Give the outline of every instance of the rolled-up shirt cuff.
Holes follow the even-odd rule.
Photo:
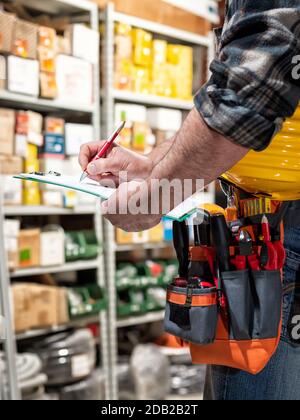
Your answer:
[[[235,143],[252,150],[261,151],[267,148],[275,134],[281,129],[284,119],[278,118],[274,121],[269,120],[254,110],[242,104],[236,92],[230,89],[219,88],[216,84],[210,82],[200,89],[194,98],[194,102],[197,109],[206,123],[210,128],[223,135]]]

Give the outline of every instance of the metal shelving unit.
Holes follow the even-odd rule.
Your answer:
[[[20,399],[20,393],[18,385],[15,360],[16,356],[16,340],[26,339],[64,330],[74,326],[87,325],[87,322],[98,322],[101,326],[101,338],[100,342],[103,368],[106,376],[106,394],[109,399],[111,392],[111,387],[109,382],[108,369],[109,361],[108,352],[107,315],[106,311],[102,311],[100,315],[91,319],[86,319],[79,322],[71,322],[66,325],[15,335],[13,327],[11,301],[9,294],[10,277],[15,278],[26,276],[33,276],[38,274],[97,269],[97,281],[102,288],[106,287],[104,272],[104,258],[102,253],[96,261],[87,261],[69,264],[58,267],[18,270],[10,275],[7,268],[4,244],[3,223],[5,217],[17,217],[32,216],[89,215],[93,216],[95,228],[99,242],[103,242],[103,225],[99,202],[97,207],[81,208],[76,210],[42,207],[26,207],[22,206],[14,207],[4,207],[0,202],[0,253],[1,257],[0,274],[0,318],[1,322],[0,329],[1,334],[0,339],[4,340],[4,351],[6,356],[8,383],[8,392],[7,399],[14,400]],[[100,97],[99,78],[100,70],[99,59],[94,66],[94,103],[89,106],[81,106],[74,103],[65,103],[55,100],[48,100],[20,95],[4,91],[0,91],[0,106],[27,109],[58,114],[63,114],[75,116],[84,114],[89,115],[93,124],[95,138],[100,138]],[[35,0],[17,0],[18,3],[38,12],[47,14],[53,17],[71,17],[78,22],[88,22],[93,30],[99,31],[99,15],[97,5],[87,0],[49,0],[45,1]]]
[[[73,103],[66,103],[56,100],[50,100],[18,94],[7,91],[0,91],[0,105],[4,104],[14,107],[20,107],[30,109],[35,111],[48,112],[56,112],[65,111],[75,113],[93,114],[96,109],[94,105],[77,105]]]
[[[146,106],[159,106],[186,111],[191,110],[193,106],[192,102],[178,100],[150,95],[142,95],[131,92],[114,90],[114,24],[118,22],[144,29],[169,40],[193,46],[195,53],[195,70],[199,76],[198,80],[207,78],[206,70],[203,65],[205,56],[209,62],[214,52],[214,43],[212,35],[206,37],[175,29],[170,27],[116,12],[113,4],[109,3],[100,18],[104,22],[103,65],[105,83],[102,87],[102,97],[103,105],[102,112],[105,135],[108,136],[112,131],[115,125],[114,116],[114,106],[116,101],[142,104]],[[146,322],[150,322],[163,319],[162,313],[152,313],[145,316],[135,317],[123,320],[117,320],[116,313],[116,307],[117,303],[115,281],[117,257],[118,253],[130,251],[134,249],[142,249],[146,250],[157,249],[160,245],[154,244],[131,246],[120,246],[115,244],[115,230],[108,222],[104,228],[106,243],[105,255],[109,302],[109,310],[108,314],[109,326],[110,368],[112,399],[118,399],[117,366],[118,351],[117,334],[118,328],[135,325]],[[202,195],[206,202],[212,202],[214,198],[214,187]]]
[[[99,260],[92,260],[90,261],[79,261],[72,263],[67,263],[63,265],[59,266],[45,267],[39,267],[20,269],[11,272],[9,276],[13,279],[24,277],[29,277],[41,275],[45,274],[58,273],[74,272],[97,269],[99,268]]]
[[[145,324],[154,322],[163,321],[165,313],[165,311],[159,311],[157,312],[151,312],[144,315],[128,317],[129,318],[119,319],[117,322],[117,328],[123,328],[132,326]]]
[[[98,322],[99,317],[98,316],[94,316],[92,317],[88,317],[68,322],[67,324],[55,326],[52,326],[48,328],[39,329],[26,331],[27,332],[17,334],[16,337],[17,341],[21,341],[34,338],[42,337],[50,334],[62,332],[75,327],[83,327],[89,324]]]
[[[90,215],[94,214],[96,210],[95,206],[89,207],[84,207],[72,209],[54,207],[40,206],[4,206],[4,212],[5,216],[45,216],[80,215]]]
[[[117,90],[113,90],[113,96],[115,101],[130,102],[151,106],[165,107],[170,108],[182,110],[189,111],[193,108],[193,102],[182,100],[178,100],[171,98],[162,97],[154,95],[150,95],[135,93],[127,91]]]

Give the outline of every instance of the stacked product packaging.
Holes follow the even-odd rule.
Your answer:
[[[94,65],[99,53],[99,33],[83,25],[67,25],[62,35],[58,35],[55,29],[19,19],[13,14],[0,11],[0,89],[5,90],[10,94],[22,95],[34,98],[43,98],[74,107],[90,106],[93,102]],[[40,191],[39,186],[32,183],[21,184],[12,180],[11,175],[23,172],[56,171],[71,175],[81,171],[73,156],[77,156],[80,144],[93,140],[94,135],[92,126],[87,124],[69,124],[62,119],[54,116],[47,116],[31,111],[0,108],[0,173],[3,178],[5,205],[31,205],[72,206],[76,204],[76,197],[62,194],[46,188]]]
[[[19,19],[12,13],[0,12],[0,32],[1,36],[0,49],[1,55],[0,59],[2,73],[6,75],[7,83],[1,86],[11,92],[50,99],[56,99],[66,102],[75,102],[81,105],[90,105],[93,101],[92,89],[93,85],[93,65],[99,52],[99,34],[83,25],[77,24],[68,26],[63,35],[58,35],[55,29]],[[89,45],[88,50],[85,45]]]
[[[143,94],[150,94],[186,100],[192,100],[193,80],[193,48],[182,45],[171,44],[159,39],[154,39],[152,34],[141,29],[133,28],[129,25],[118,23],[115,27],[115,79],[114,83],[116,89],[131,91]]]

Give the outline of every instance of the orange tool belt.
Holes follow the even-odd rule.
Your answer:
[[[189,344],[193,363],[226,366],[248,372],[255,375],[263,370],[278,347],[281,333],[282,319],[282,271],[285,260],[285,253],[283,245],[283,217],[288,208],[288,202],[281,205],[274,203],[272,213],[255,214],[235,220],[221,222],[225,212],[220,210],[218,224],[215,223],[216,214],[206,214],[206,224],[212,228],[207,243],[203,245],[199,239],[196,245],[189,248],[189,266],[187,271],[183,262],[180,276],[169,285],[167,293],[167,305],[165,319],[165,328],[168,333],[176,337],[182,345]]]

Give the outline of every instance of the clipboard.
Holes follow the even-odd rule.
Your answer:
[[[104,187],[95,181],[88,178],[81,183],[78,178],[73,176],[69,176],[52,173],[46,175],[30,174],[24,174],[26,173],[14,176],[15,179],[53,185],[58,187],[92,195],[99,198],[104,201],[107,200],[115,193],[116,189]],[[203,192],[198,192],[179,205],[164,217],[171,220],[181,222],[192,216],[199,208],[200,204],[204,204],[202,200],[203,196]]]

